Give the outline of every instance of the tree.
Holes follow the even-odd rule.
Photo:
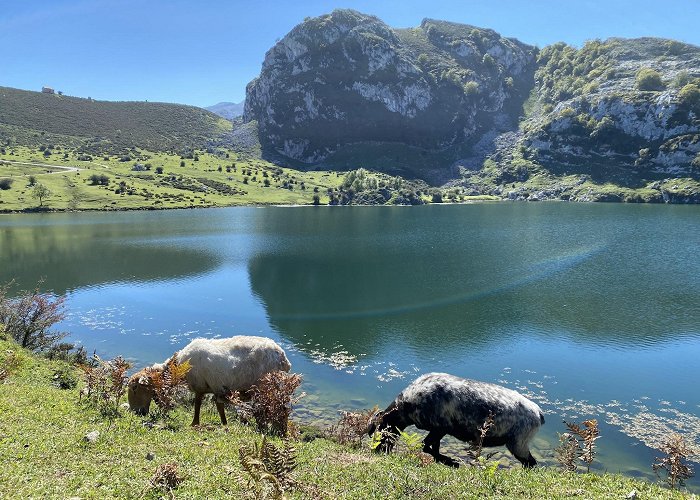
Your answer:
[[[660,73],[650,68],[641,68],[636,75],[636,85],[639,90],[646,91],[659,91],[664,89],[665,85],[662,80]]]
[[[155,170],[156,174],[163,174],[164,169],[163,168],[162,166],[157,166]]]
[[[28,179],[29,183],[30,188],[31,187],[35,186],[36,182],[36,177],[32,175],[30,175]]]
[[[7,178],[2,178],[4,179],[0,179],[0,190],[9,190],[11,187],[13,183],[13,179]]]
[[[45,186],[43,184],[37,183],[34,187],[32,191],[32,197],[39,200],[41,206],[43,206],[43,200],[51,195],[51,191]]]

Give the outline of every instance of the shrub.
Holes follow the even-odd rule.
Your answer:
[[[60,389],[66,390],[75,388],[78,383],[78,379],[75,373],[75,369],[68,365],[63,365],[54,371],[53,375],[52,380],[53,385]]]
[[[658,476],[660,470],[664,470],[667,476],[666,481],[671,489],[675,489],[677,485],[683,486],[685,481],[694,475],[693,470],[686,462],[692,451],[684,440],[682,436],[678,434],[671,434],[666,439],[659,449],[667,455],[661,458],[657,458],[655,463],[651,466]]]
[[[157,166],[155,170],[156,174],[163,174],[164,169],[163,168],[162,166]]]
[[[17,298],[10,298],[6,295],[10,284],[0,287],[0,323],[5,324],[5,330],[18,344],[27,349],[35,351],[45,351],[66,335],[65,333],[51,332],[50,328],[64,318],[64,307],[65,297],[58,297],[45,293],[40,293],[37,289],[31,292],[22,292]]]
[[[89,177],[92,186],[93,185],[103,185],[105,186],[109,184],[109,178],[107,175],[103,174],[97,175],[99,174],[94,174]]]
[[[686,106],[696,112],[700,112],[700,86],[693,84],[687,84],[683,86],[679,93],[679,100],[682,105]]]
[[[12,350],[7,349],[4,353],[0,353],[0,382],[2,382],[17,371],[21,367],[22,361],[20,357]]]
[[[318,194],[314,194],[312,199],[313,205],[320,205],[320,197]]]
[[[639,90],[646,91],[659,91],[664,89],[665,85],[662,80],[659,72],[650,68],[641,68],[636,75],[636,86]]]
[[[256,425],[261,432],[283,436],[287,435],[289,427],[289,420],[292,410],[292,405],[298,401],[301,396],[295,397],[294,393],[302,383],[302,375],[276,371],[263,375],[251,389],[250,411],[255,420]]]
[[[477,94],[479,90],[479,86],[477,82],[473,81],[468,81],[464,86],[464,90],[466,95],[475,95]]]
[[[326,435],[328,438],[341,444],[357,448],[361,446],[367,431],[367,426],[370,419],[377,411],[379,407],[375,407],[371,409],[358,412],[349,412],[345,411],[341,412],[341,417],[338,423],[332,426],[327,430]]]
[[[2,178],[4,179],[0,179],[0,190],[9,190],[14,182],[13,179],[7,178]]]
[[[36,183],[36,177],[32,175],[30,175],[28,179],[29,185],[31,187],[35,185]]]
[[[81,394],[81,402],[84,395],[85,402],[99,411],[102,416],[113,418],[119,415],[119,403],[126,391],[128,378],[125,373],[131,365],[120,356],[110,361],[105,361],[94,354],[91,363],[80,367],[84,373],[85,386]]]

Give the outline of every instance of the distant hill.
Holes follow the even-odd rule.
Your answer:
[[[244,101],[239,103],[227,102],[221,102],[212,106],[204,108],[224,118],[229,120],[233,120],[243,115],[244,111]]]
[[[231,123],[209,111],[197,107],[176,104],[128,101],[122,102],[103,101],[0,87],[0,140],[5,144],[35,145],[48,140],[93,152],[100,152],[116,154],[131,148],[140,148],[152,151],[179,151],[190,148],[204,148],[222,139],[232,128]]]

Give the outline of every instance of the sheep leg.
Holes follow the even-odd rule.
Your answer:
[[[458,468],[459,464],[457,461],[445,455],[439,453],[439,451],[441,440],[446,434],[442,432],[433,431],[429,432],[423,441],[424,444],[423,451],[431,455],[437,463],[441,463],[448,466]]]
[[[532,468],[537,465],[537,462],[530,452],[530,451],[527,445],[523,446],[516,444],[518,443],[509,442],[505,444],[507,448],[521,464],[522,464],[523,468]]]
[[[200,423],[200,414],[201,406],[204,394],[200,393],[195,393],[194,408],[194,417],[191,426],[198,426]]]
[[[223,425],[227,425],[227,421],[225,412],[224,403],[217,400],[216,403],[216,407],[218,411],[221,421]]]

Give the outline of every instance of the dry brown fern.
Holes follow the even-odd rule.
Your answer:
[[[179,475],[178,464],[174,462],[170,462],[164,463],[158,465],[154,474],[151,478],[150,481],[151,486],[168,492],[172,494],[172,490],[176,488],[182,482],[183,478]]]
[[[367,427],[370,419],[379,409],[375,406],[374,408],[357,412],[342,411],[340,421],[327,429],[326,434],[328,438],[341,444],[357,448],[361,446],[363,440],[367,433]]]
[[[157,370],[150,368],[145,369],[148,377],[149,377],[155,393],[154,400],[162,413],[166,415],[173,410],[176,404],[176,398],[178,391],[186,385],[186,376],[191,368],[189,360],[180,363],[177,359],[177,353],[175,353],[167,362],[163,370]]]
[[[560,445],[555,450],[555,457],[563,469],[572,472],[576,470],[576,461],[579,456],[581,449],[577,438],[570,433],[559,434]]]
[[[678,486],[683,486],[686,480],[694,475],[692,467],[685,462],[690,454],[691,456],[691,450],[681,435],[674,433],[667,437],[659,449],[667,455],[664,457],[657,457],[655,463],[651,466],[658,476],[660,470],[664,470],[666,474],[666,481],[670,488],[674,489]]]
[[[582,422],[583,428],[577,424],[563,421],[572,434],[578,438],[579,451],[578,456],[587,466],[587,472],[590,472],[590,467],[595,457],[596,451],[596,446],[595,441],[599,439],[600,435],[598,427],[598,423],[596,419],[590,419]]]
[[[85,385],[80,397],[85,396],[86,401],[100,411],[103,416],[112,418],[119,415],[119,403],[126,391],[128,378],[125,374],[131,365],[120,356],[106,362],[94,353],[91,363],[79,366],[83,373]]]
[[[303,395],[295,396],[294,394],[303,381],[301,375],[279,371],[264,374],[251,389],[251,400],[250,404],[257,427],[262,432],[282,436],[286,436],[288,432],[289,418],[292,411],[292,407]]]
[[[483,442],[488,432],[493,426],[495,422],[495,416],[493,412],[490,412],[483,424],[479,428],[479,440],[471,446],[467,453],[470,461],[474,464],[479,464],[483,448]],[[486,458],[487,461],[496,453],[490,453]]]

